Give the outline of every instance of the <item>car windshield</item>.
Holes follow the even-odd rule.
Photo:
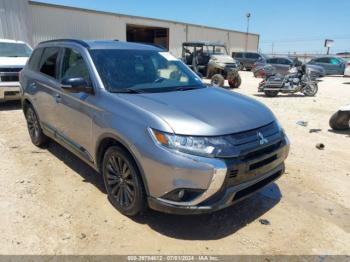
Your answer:
[[[205,87],[201,79],[194,73],[182,62],[174,57],[169,52],[161,52],[145,50],[126,50],[104,49],[90,50],[93,60],[106,89],[111,92],[117,92],[121,93],[130,92],[167,92],[171,91],[195,89]]]
[[[204,52],[209,54],[212,55],[227,55],[227,52],[225,47],[224,46],[210,45],[206,45],[208,46],[204,46]]]
[[[0,57],[28,57],[31,55],[32,51],[26,44],[20,43],[8,43],[0,42]]]

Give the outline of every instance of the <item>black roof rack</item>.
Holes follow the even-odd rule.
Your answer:
[[[85,48],[89,48],[90,47],[85,41],[77,39],[52,39],[54,40],[49,40],[40,42],[39,44],[47,43],[60,42],[71,42],[79,44],[85,47]]]

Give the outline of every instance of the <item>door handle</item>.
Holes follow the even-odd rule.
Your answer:
[[[55,98],[56,103],[60,103],[62,99],[60,95],[61,94],[57,94],[56,93]]]

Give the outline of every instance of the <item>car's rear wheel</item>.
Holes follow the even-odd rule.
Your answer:
[[[331,118],[329,122],[330,127],[335,130],[343,131],[344,130],[348,130],[350,127],[350,114],[349,112],[345,112],[339,111],[335,113],[334,113]]]
[[[211,82],[211,84],[214,86],[218,87],[222,87],[224,86],[225,78],[220,74],[216,74],[212,77]]]
[[[104,156],[102,169],[105,186],[109,199],[113,206],[123,214],[129,216],[134,216],[140,213],[144,210],[146,203],[143,185],[138,169],[134,161],[128,152],[120,146],[111,146],[106,152]]]
[[[40,147],[46,144],[48,140],[48,137],[44,134],[40,125],[40,122],[36,113],[32,107],[33,106],[29,106],[26,110],[26,114],[25,114],[29,133],[32,143],[37,146]]]
[[[264,92],[267,97],[276,97],[278,95],[279,91],[277,91],[265,90]]]
[[[231,79],[228,81],[230,88],[239,88],[241,84],[242,81],[240,76],[238,73],[237,76],[232,79]]]

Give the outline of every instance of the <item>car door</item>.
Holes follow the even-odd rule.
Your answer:
[[[321,58],[317,58],[311,61],[310,64],[312,64],[320,66],[324,68],[326,72],[326,75],[331,75],[333,70],[332,69],[330,63],[330,58],[328,57],[323,57]]]
[[[246,53],[246,65],[249,69],[253,67],[254,63],[259,59],[259,55],[255,53]]]
[[[88,94],[83,92],[77,93],[71,93],[60,89],[60,100],[58,104],[57,117],[59,135],[61,139],[77,153],[88,161],[92,161],[92,150],[93,144],[91,139],[92,137],[92,123],[96,111],[93,104],[95,97],[93,94]],[[84,78],[88,84],[89,88],[93,86],[91,79],[91,75],[88,66],[81,53],[77,50],[73,48],[64,48],[60,66],[60,81],[67,78]]]
[[[332,57],[328,59],[330,64],[329,66],[331,74],[336,75],[342,75],[344,74],[345,66],[345,62],[340,59],[336,57]]]
[[[279,72],[284,75],[288,74],[288,72],[292,65],[292,61],[288,60],[290,59],[284,58],[279,58],[278,61]]]
[[[55,116],[57,108],[56,106],[57,102],[57,92],[60,88],[60,84],[57,78],[58,74],[58,59],[60,51],[60,48],[54,47],[47,47],[43,49],[37,73],[34,81],[30,84],[29,88],[35,92],[34,101],[34,105],[36,109],[43,127],[47,131],[54,133],[57,129],[57,124],[55,120]]]
[[[280,73],[280,68],[278,62],[278,58],[269,58],[271,59],[267,59],[266,62],[268,64],[269,64],[274,67],[276,73]]]

